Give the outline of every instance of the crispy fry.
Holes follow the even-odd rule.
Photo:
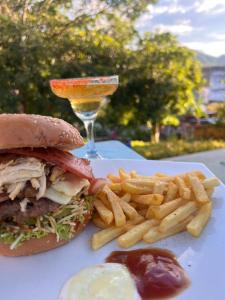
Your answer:
[[[194,193],[196,200],[201,203],[209,202],[209,198],[206,192],[202,183],[197,176],[193,176],[189,175],[188,178],[189,176],[190,183],[192,187],[192,189]]]
[[[117,240],[120,247],[126,248],[132,246],[142,239],[143,236],[150,228],[158,223],[157,220],[148,220],[136,226],[135,226],[124,234],[120,236]]]
[[[178,189],[177,185],[172,182],[170,182],[168,186],[167,194],[166,194],[164,202],[167,202],[172,200],[175,199],[178,191]]]
[[[202,183],[205,189],[212,189],[220,185],[220,180],[219,182],[218,178],[214,177],[210,178],[208,178],[204,180],[203,181]]]
[[[123,181],[130,178],[129,172],[128,174],[123,168],[120,168],[119,171],[120,180]]]
[[[106,244],[107,243],[116,238],[125,232],[131,229],[134,225],[138,224],[144,220],[144,219],[142,216],[138,215],[135,219],[128,221],[127,224],[121,227],[118,227],[112,226],[97,232],[98,233],[94,233],[91,240],[91,245],[93,250],[96,250],[100,248]]]
[[[152,176],[143,176],[139,175],[137,178],[140,180],[144,180],[145,181],[147,180],[155,182],[159,181],[159,180],[163,182],[167,182],[167,183],[173,180],[175,178],[172,176],[159,177],[154,175]]]
[[[209,199],[211,199],[212,195],[213,195],[214,189],[212,188],[208,189],[206,189],[206,193],[207,193]]]
[[[158,172],[157,172],[152,176],[163,177],[168,177],[168,175],[164,173]]]
[[[107,196],[102,190],[100,191],[99,191],[97,195],[97,199],[100,199],[106,207],[110,210],[111,210],[111,206],[107,198]]]
[[[92,219],[93,223],[98,227],[102,229],[104,229],[110,227],[110,225],[108,225],[105,223],[103,221],[98,215],[95,215]]]
[[[113,214],[100,200],[96,199],[94,202],[94,206],[98,212],[101,219],[107,224],[108,224],[112,223],[113,219]]]
[[[125,226],[119,227],[112,226],[112,227],[107,228],[97,232],[98,233],[94,233],[91,240],[91,245],[93,250],[96,250],[103,246],[107,243],[111,241],[122,234],[126,231]]]
[[[208,221],[210,217],[212,209],[212,203],[210,202],[205,204],[200,208],[200,209],[196,215],[187,226],[187,231],[192,235],[196,237],[198,237],[201,233]]]
[[[130,219],[134,219],[136,218],[138,214],[135,208],[133,207],[128,203],[120,199],[119,203],[125,215]]]
[[[197,176],[201,181],[204,180],[206,178],[204,174],[200,171],[196,170],[194,170],[194,171],[181,174],[178,174],[177,176],[182,178],[183,179],[186,177],[190,176],[188,175]]]
[[[144,217],[146,217],[146,214],[148,209],[147,208],[143,208],[139,210],[138,209],[138,214],[139,214]]]
[[[152,206],[150,205],[147,210],[145,217],[147,219],[151,219],[155,218],[152,210],[151,209]]]
[[[136,209],[137,207],[138,209],[138,204],[134,202],[129,202],[130,205]]]
[[[138,176],[136,171],[134,170],[133,169],[130,173],[130,177],[132,178],[136,178]]]
[[[140,195],[132,197],[132,200],[137,203],[139,204],[148,205],[148,206],[151,205],[159,205],[163,202],[164,196],[159,194],[148,194],[146,195]]]
[[[121,181],[122,180],[118,177],[112,174],[108,174],[107,177],[110,181],[111,180],[112,183],[120,183]]]
[[[197,205],[195,201],[190,201],[185,204],[181,206],[174,211],[168,215],[163,219],[162,220],[159,226],[159,230],[162,232],[166,232],[168,231],[178,223],[182,221],[194,213],[197,209]]]
[[[152,187],[150,186],[145,185],[141,184],[142,182],[137,183],[133,183],[129,181],[126,181],[121,184],[122,185],[122,189],[126,192],[132,194],[147,194],[152,192]]]
[[[140,223],[144,221],[145,218],[142,216],[138,214],[136,218],[128,221],[127,224],[130,224],[135,225]]]
[[[179,192],[180,197],[185,198],[183,199],[189,200],[191,195],[191,191],[186,185],[184,181],[181,177],[175,177],[175,181],[178,186]]]
[[[175,210],[184,203],[184,200],[182,198],[178,198],[176,199],[158,206],[151,206],[150,208],[153,214],[156,219],[161,219],[168,215]]]
[[[148,243],[153,243],[168,237],[171,236],[172,236],[180,232],[185,230],[187,225],[190,221],[192,217],[189,217],[183,221],[179,223],[178,223],[168,231],[166,232],[160,232],[159,230],[159,226],[155,226],[151,228],[150,229],[143,237],[143,240]]]
[[[118,227],[122,226],[126,224],[126,218],[122,209],[119,202],[120,200],[120,198],[113,192],[110,189],[106,184],[103,189],[103,190],[107,195],[109,201],[111,205],[114,216],[115,221],[115,225]]]
[[[130,202],[131,198],[131,194],[127,193],[125,194],[121,197],[121,201],[122,200],[126,202]]]
[[[164,182],[158,181],[156,182],[155,182],[153,190],[153,194],[157,194],[164,195],[162,194],[166,191],[167,187],[168,184]]]
[[[120,192],[122,190],[121,183],[112,183],[108,185],[111,190],[115,192]]]

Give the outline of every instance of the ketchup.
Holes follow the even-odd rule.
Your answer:
[[[157,299],[161,299],[175,296],[176,295],[189,286],[190,282],[185,272],[178,262],[174,254],[167,250],[155,248],[149,249],[142,249],[130,251],[114,251],[107,257],[106,262],[116,263],[120,263],[126,266],[131,273],[135,281],[140,297],[144,300]]]

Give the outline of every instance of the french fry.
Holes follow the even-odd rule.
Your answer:
[[[136,218],[128,221],[127,224],[130,224],[135,225],[140,223],[144,221],[146,219],[144,217],[139,214],[138,214]]]
[[[185,198],[183,199],[189,200],[191,195],[191,191],[186,185],[184,181],[181,177],[175,177],[175,181],[178,186],[179,193],[180,197]]]
[[[103,221],[98,215],[95,215],[92,219],[93,223],[98,227],[102,229],[104,229],[110,227],[110,225],[108,225],[105,223]]]
[[[150,186],[146,186],[145,184],[145,186],[138,184],[137,184],[130,182],[126,181],[121,184],[123,190],[128,193],[133,194],[147,194],[152,192],[152,187]],[[141,183],[140,181],[139,183]]]
[[[162,232],[166,232],[168,231],[178,223],[182,221],[194,213],[197,209],[197,203],[194,201],[190,201],[185,204],[181,206],[174,211],[168,215],[163,219],[162,220],[159,226],[159,230]]]
[[[192,217],[188,217],[188,218],[179,223],[178,223],[168,231],[167,232],[163,232],[159,231],[159,226],[155,226],[151,228],[150,229],[143,237],[143,240],[148,243],[154,243],[167,237],[172,236],[176,234],[185,230],[188,223],[189,222],[191,221]]]
[[[182,178],[183,179],[186,177],[190,176],[189,175],[193,176],[197,176],[201,181],[205,179],[206,178],[204,174],[200,171],[196,170],[193,171],[181,174],[178,174],[177,176]]]
[[[209,199],[211,199],[212,195],[213,195],[214,189],[212,188],[208,189],[206,189],[206,193],[207,193]]]
[[[159,177],[154,175],[152,176],[143,176],[139,175],[137,178],[140,180],[157,182],[158,181],[167,182],[167,183],[173,180],[174,178],[173,176],[169,176],[161,177],[163,176]]]
[[[117,241],[120,247],[127,248],[134,245],[135,244],[142,239],[143,235],[153,226],[158,224],[157,220],[148,220],[136,226],[135,226],[131,229],[122,235],[117,239]]]
[[[97,232],[93,234],[91,241],[91,245],[93,250],[96,250],[100,248],[106,244],[119,236],[125,232],[126,230],[125,226],[119,227],[112,226],[112,227],[107,228]]]
[[[205,189],[214,189],[216,187],[220,185],[220,181],[217,179],[219,178],[213,177],[211,178],[210,178],[203,180],[203,182],[202,183]]]
[[[126,224],[126,218],[124,213],[119,203],[120,198],[113,192],[110,189],[106,184],[103,189],[103,190],[107,195],[109,203],[110,202],[114,216],[115,221],[115,225],[118,227],[122,226]]]
[[[202,183],[197,176],[195,176],[189,175],[188,178],[189,176],[190,183],[196,199],[198,202],[203,203],[209,202],[209,198],[206,192]]]
[[[115,192],[120,192],[122,190],[121,183],[112,183],[108,185],[111,190]]]
[[[164,202],[167,202],[172,200],[175,199],[178,191],[178,189],[177,185],[172,182],[170,182],[168,186],[167,194],[166,194]]]
[[[149,207],[153,214],[156,219],[161,219],[173,212],[175,210],[184,203],[184,200],[182,198],[178,198],[176,199],[158,206],[153,206]]]
[[[123,195],[120,199],[126,202],[130,202],[131,198],[131,195],[128,193],[127,193]]]
[[[150,205],[147,210],[146,213],[145,218],[147,219],[151,219],[155,218],[155,217],[151,209],[152,206]]]
[[[113,183],[120,183],[121,181],[122,180],[118,177],[110,173],[110,174],[107,175],[107,178]]]
[[[130,177],[129,173],[125,173],[127,172],[122,168],[120,168],[119,171],[120,180],[123,181],[130,178]]]
[[[129,202],[130,205],[136,209],[137,207],[138,209],[138,204],[134,202]]]
[[[136,171],[134,170],[133,169],[130,173],[130,177],[132,178],[136,178],[138,176]]]
[[[113,219],[113,214],[100,200],[96,199],[94,202],[94,206],[98,212],[101,219],[107,224],[108,224],[112,223]]]
[[[139,214],[144,217],[146,217],[146,214],[148,209],[147,208],[143,208],[139,210],[138,209],[138,214]]]
[[[91,245],[93,250],[96,250],[100,248],[106,244],[119,236],[125,232],[131,229],[134,225],[138,224],[144,220],[144,219],[142,216],[138,215],[135,219],[128,221],[127,224],[121,227],[118,227],[112,226],[97,232],[98,233],[94,233],[91,240]]]
[[[97,195],[97,199],[100,199],[106,207],[110,210],[111,210],[111,206],[107,198],[107,196],[102,190],[100,191],[99,191]]]
[[[164,173],[158,172],[157,172],[152,176],[163,177],[168,177],[168,175]]]
[[[196,237],[198,237],[201,233],[208,221],[210,217],[212,209],[212,203],[210,202],[205,204],[204,204],[199,210],[195,217],[193,218],[187,226],[187,231],[192,235]]]
[[[158,181],[156,182],[155,183],[153,189],[153,194],[158,194],[163,195],[164,191],[165,192],[167,188],[167,183],[159,181]]]
[[[148,206],[151,205],[159,205],[163,202],[164,196],[160,194],[148,194],[146,195],[139,195],[132,197],[132,201],[133,201],[139,204],[148,205]]]
[[[128,179],[124,182],[128,183],[141,187],[148,187],[152,188],[154,187],[154,183],[155,181],[151,179],[145,178],[132,178]]]
[[[120,205],[125,215],[130,219],[134,219],[136,218],[138,214],[135,208],[133,207],[128,203],[120,199],[119,202]]]

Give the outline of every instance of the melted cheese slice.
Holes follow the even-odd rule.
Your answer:
[[[59,300],[140,300],[140,296],[138,294],[133,280],[131,276],[126,267],[120,264],[112,263],[107,263],[99,265],[93,266],[82,270],[68,281],[64,286],[61,291],[59,298]]]
[[[51,188],[46,189],[46,191],[44,195],[44,197],[45,197],[57,203],[64,205],[68,204],[71,201],[72,197],[73,196],[69,196],[65,194],[57,192],[56,190],[50,187]]]
[[[64,180],[61,180],[54,183],[48,188],[46,190],[44,196],[45,197],[57,203],[65,205],[69,203],[73,197],[80,193],[83,190],[87,191],[90,185],[90,184],[88,180],[77,177],[72,174],[67,173]]]

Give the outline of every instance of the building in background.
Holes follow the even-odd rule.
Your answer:
[[[204,101],[205,104],[216,102],[222,103],[224,102],[225,104],[225,66],[217,66],[213,67],[204,67],[203,70],[203,75],[207,82],[206,87],[203,93]]]

